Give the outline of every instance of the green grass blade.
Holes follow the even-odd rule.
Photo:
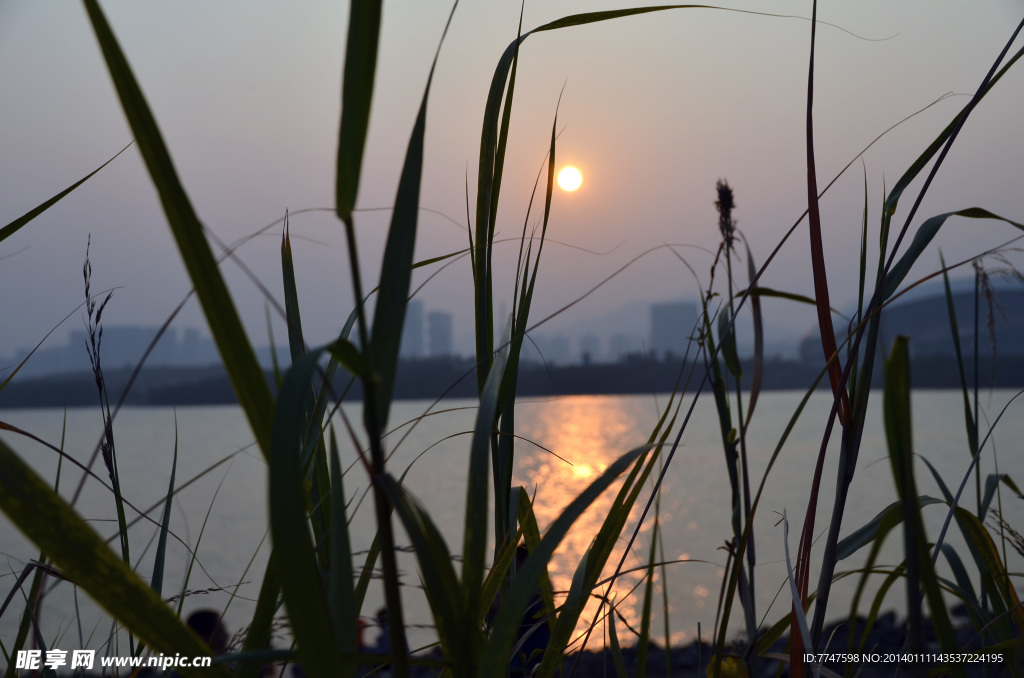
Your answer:
[[[265,457],[269,456],[273,401],[270,391],[203,233],[203,228],[183,188],[155,120],[124,55],[96,0],[84,0],[85,6],[122,106],[161,201],[166,216],[240,404],[244,410]]]
[[[905,574],[905,568],[901,565],[890,572],[876,592],[867,616],[862,634],[856,646],[851,644],[850,649],[863,650],[870,636],[870,632],[874,626],[881,609],[885,596],[896,581]],[[853,627],[851,624],[851,636],[853,632]]]
[[[131,142],[99,167],[66,189],[31,210],[0,229],[0,242],[12,235],[73,191],[109,164],[131,146]]]
[[[273,622],[277,607],[277,599],[282,587],[275,563],[278,559],[272,551],[268,560],[255,610],[251,619],[242,650],[243,653],[260,651],[270,647]],[[263,666],[261,662],[239,663],[239,678],[260,678]]]
[[[285,306],[291,358],[293,364],[305,351],[305,344],[303,336],[300,310],[298,300],[289,230],[288,217],[286,213],[282,239],[281,251]]]
[[[784,299],[813,306],[817,304],[813,298],[795,293],[788,292],[762,286],[750,287],[748,296],[752,298],[769,297]],[[831,306],[829,311],[834,315],[844,319],[848,318],[841,311]],[[732,299],[741,298],[746,294],[748,294],[747,289],[734,294]]]
[[[524,539],[527,549],[531,554],[538,547],[541,538],[532,502],[525,488],[520,486],[518,490],[519,494],[518,513],[517,518],[522,530]],[[542,568],[539,584],[540,592],[544,607],[544,612],[550,626],[553,630],[555,609],[553,590],[548,571],[546,566]]]
[[[947,312],[961,387],[964,404],[965,423],[968,437],[969,452],[972,457],[978,452],[977,428],[970,403],[970,397],[960,340],[960,335],[952,291],[949,280],[948,270],[940,250],[940,262],[942,270]]]
[[[968,543],[972,548],[972,554],[981,573],[983,583],[993,588],[998,592],[996,597],[1003,601],[1004,609],[1008,611],[1019,628],[1024,627],[1024,609],[1006,567],[1001,560],[995,543],[984,524],[967,510],[957,507],[955,511],[958,522]]]
[[[937,469],[930,463],[926,457],[922,456],[919,458],[925,463],[937,484],[945,500],[948,504],[952,504],[954,501],[954,496],[945,481],[941,476]]]
[[[652,539],[645,580],[645,590],[641,618],[641,626],[640,637],[638,641],[638,652],[636,672],[636,678],[647,678],[648,652],[650,644],[652,604],[654,595],[653,587],[656,559],[656,550],[659,539],[659,525],[656,519],[652,532]]]
[[[353,0],[350,5],[342,95],[342,115],[339,134],[336,187],[337,214],[345,221],[350,221],[358,192],[361,167],[369,121],[376,66],[382,7],[382,0]]]
[[[1019,223],[1005,218],[978,207],[973,207],[957,211],[949,212],[929,218],[918,228],[912,241],[903,255],[892,267],[880,286],[880,300],[884,301],[895,294],[899,286],[909,273],[911,268],[944,224],[950,217],[957,216],[974,219],[986,219],[1002,221],[1024,231],[1024,224]]]
[[[792,598],[792,607],[800,634],[800,642],[805,651],[816,652],[812,642],[805,611],[802,604],[802,598],[794,574],[794,570],[792,565],[788,540],[789,526],[785,510],[783,510],[784,544],[784,551],[788,582]],[[812,662],[812,670],[816,678],[820,675],[820,663]],[[790,648],[795,647],[796,639],[791,636],[790,641]],[[795,668],[791,666],[791,671]]]
[[[744,428],[748,428],[762,387],[764,371],[764,338],[763,315],[761,305],[761,301],[759,297],[750,298],[754,333],[754,343],[753,370]],[[747,252],[748,278],[752,287],[756,277],[756,266],[749,245],[744,237],[744,242]]]
[[[352,559],[342,471],[336,438],[332,427],[330,439],[331,487],[331,542],[329,589],[329,604],[334,626],[338,633],[337,644],[342,653],[355,654],[358,650],[358,619],[360,608],[356,606],[353,591],[353,578]],[[344,675],[355,676],[355,667],[351,665],[343,666]]]
[[[380,431],[385,429],[390,409],[402,332],[408,300],[418,219],[426,121],[427,103],[437,58],[436,54],[405,155],[386,243],[371,337],[370,363],[377,382],[375,390],[375,402],[369,404],[376,409],[376,424]]]
[[[907,573],[908,642],[910,649],[924,648],[920,588],[924,589],[937,636],[943,648],[951,651],[956,649],[953,631],[935,572],[927,553],[927,541],[914,478],[911,409],[910,405],[909,342],[905,337],[898,337],[886,366],[884,401],[885,428],[893,476],[904,513],[904,549]]]
[[[455,650],[448,658],[455,666],[455,676],[478,659],[483,632],[469,620],[476,618],[467,614],[461,603],[462,598],[457,577],[451,562],[451,556],[443,537],[431,518],[421,505],[388,474],[375,479],[387,494],[407,533],[415,551],[442,647],[447,651]]]
[[[849,557],[865,546],[883,537],[892,529],[902,523],[905,517],[903,503],[898,501],[891,504],[881,511],[872,519],[840,541],[837,546],[836,556],[837,560],[843,560]],[[917,505],[921,508],[934,504],[945,503],[943,500],[928,496],[919,496]]]
[[[627,678],[627,674],[615,626],[615,621],[616,615],[613,607],[609,612],[607,619],[609,638],[609,642],[613,664],[617,678]]]
[[[487,546],[488,516],[485,508],[488,504],[489,476],[489,460],[492,434],[497,413],[499,391],[505,371],[505,356],[500,352],[492,365],[481,399],[471,443],[465,508],[462,583],[462,597],[467,610],[474,611],[480,606]],[[495,512],[503,511],[501,504],[495,503]]]
[[[732,376],[737,379],[743,379],[742,367],[738,355],[735,332],[734,328],[730,328],[730,312],[728,307],[723,307],[718,318],[718,330],[719,342],[721,349],[721,354],[727,368]]]
[[[151,585],[158,596],[161,594],[166,554],[166,546],[172,501],[174,494],[174,489],[178,450],[177,420],[175,414],[175,435],[172,465],[167,495],[160,527],[160,531],[155,559]]]
[[[331,676],[342,663],[342,657],[335,641],[336,635],[325,598],[325,593],[310,536],[306,508],[305,478],[301,466],[299,445],[302,432],[306,425],[306,397],[320,351],[307,354],[294,364],[286,376],[274,420],[269,473],[270,525],[274,548],[275,563],[289,617],[304,668],[310,676]]]
[[[1019,488],[1009,475],[1005,474],[991,474],[986,478],[984,495],[980,507],[978,519],[984,521],[985,517],[997,490],[1000,482],[1002,483],[1018,496],[1024,496]]]
[[[39,546],[68,579],[84,589],[100,606],[158,651],[171,655],[178,653],[185,655],[206,656],[210,651],[202,643],[163,602],[156,593],[122,562],[84,520],[45,483],[4,442],[0,442],[0,507],[22,533]],[[216,666],[211,669],[181,671],[191,675],[230,675],[226,668]]]
[[[968,103],[951,121],[928,147],[905,172],[894,186],[884,204],[884,225],[887,226],[890,218],[895,213],[899,200],[906,189],[940,150],[957,127],[961,118],[979,101],[985,96],[1017,60],[1024,56],[1024,47],[1009,59],[1006,63],[977,94],[974,101]]]
[[[532,552],[512,584],[496,620],[484,652],[481,676],[503,675],[518,628],[520,620],[554,551],[576,520],[597,497],[622,473],[639,458],[649,450],[651,446],[643,446],[624,455],[614,462],[564,509]]]
[[[977,628],[982,628],[989,622],[983,612],[981,604],[966,568],[956,551],[948,544],[943,544],[941,550],[952,572],[960,590],[961,596],[973,625]]]

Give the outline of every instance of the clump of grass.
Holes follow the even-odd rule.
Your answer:
[[[220,659],[235,663],[241,676],[257,676],[266,661],[298,658],[309,676],[352,676],[368,657],[357,648],[358,620],[378,559],[381,563],[390,634],[390,657],[370,657],[403,678],[425,660],[408,654],[393,520],[401,522],[411,542],[438,634],[446,676],[496,676],[508,673],[525,611],[540,593],[551,638],[535,672],[539,677],[558,674],[588,599],[607,585],[590,630],[596,629],[626,555],[610,579],[601,577],[642,494],[655,506],[653,538],[646,561],[641,646],[649,645],[660,534],[658,491],[705,384],[715,399],[731,493],[732,518],[711,674],[758,672],[757,654],[784,630],[785,620],[764,632],[756,610],[754,517],[771,462],[753,495],[746,451],[749,423],[757,401],[763,350],[758,281],[771,259],[757,270],[747,248],[748,287],[734,283],[733,258],[740,260],[733,191],[724,179],[716,184],[721,242],[709,275],[697,336],[705,368],[686,415],[681,416],[688,380],[673,393],[649,439],[613,462],[541,533],[526,488],[513,486],[517,376],[551,210],[557,135],[557,105],[546,158],[525,216],[507,330],[494,331],[493,250],[520,50],[532,34],[680,7],[650,7],[572,15],[518,34],[499,60],[485,106],[470,251],[473,277],[479,408],[468,451],[463,543],[457,553],[445,541],[433,518],[388,464],[386,439],[404,317],[411,291],[430,79],[411,129],[377,287],[365,295],[355,225],[355,205],[371,107],[381,18],[380,1],[351,3],[342,99],[335,210],[345,232],[355,300],[349,320],[336,340],[320,348],[305,346],[288,229],[282,237],[282,278],[292,367],[282,376],[277,400],[273,399],[199,222],[130,66],[96,1],[86,0],[86,8],[118,94],[231,380],[269,469],[270,534],[274,545],[241,651]],[[897,256],[926,190],[968,114],[1024,50],[998,70],[1006,49],[965,109],[907,171],[886,199],[879,231],[878,265],[871,290],[867,272],[867,210],[863,224],[859,305],[843,357],[831,319],[811,116],[814,74],[814,13],[807,97],[807,195],[814,298],[774,293],[816,306],[823,350],[821,379],[828,377],[834,401],[823,435],[793,575],[790,675],[804,675],[797,626],[810,650],[823,648],[822,629],[837,562],[870,543],[869,568],[887,534],[902,524],[905,563],[892,570],[883,589],[905,576],[912,639],[921,642],[923,589],[944,650],[956,650],[934,562],[941,551],[926,540],[914,475],[908,346],[899,341],[886,363],[885,422],[898,503],[843,540],[838,539],[865,426],[878,341],[879,314],[941,226],[950,217],[1002,219],[978,207],[940,215],[920,224],[910,244]],[[0,506],[67,576],[86,590],[128,629],[133,654],[135,636],[163,652],[197,654],[206,649],[129,566],[128,533],[118,475],[110,403],[101,369],[102,315],[110,297],[93,300],[88,245],[84,269],[89,355],[99,393],[105,433],[100,446],[117,506],[121,556],[117,558],[73,510],[1,442]],[[361,427],[341,413],[343,428],[372,487],[377,534],[359,569],[347,530],[351,514],[334,426],[329,424],[331,374],[343,368],[364,385]],[[977,619],[1022,617],[1010,575],[990,545],[981,500],[974,515],[947,500],[965,536],[992,611],[987,617],[964,582],[959,593],[981,612]],[[579,516],[614,483],[619,485],[607,517],[576,568],[566,597],[555,605],[547,564]],[[808,624],[810,549],[825,451],[836,421],[842,438],[836,497],[820,567],[813,622]],[[736,339],[736,318],[750,299],[756,346],[748,399]],[[934,157],[932,171],[891,247],[889,226],[903,191]],[[742,659],[726,658],[729,613],[739,603],[746,632]],[[296,652],[271,649],[271,636],[284,604]],[[543,194],[543,219],[536,240],[526,229],[538,190]],[[772,454],[773,463],[817,382],[812,384]],[[990,642],[1017,645],[1004,620]],[[165,538],[174,481],[173,469],[161,527]],[[512,565],[521,540],[531,553],[524,563]],[[24,217],[0,231],[0,240],[24,225]],[[617,646],[613,608],[608,631]],[[982,453],[975,430],[972,456]],[[1014,545],[1017,533],[999,524]],[[372,322],[366,303],[375,295]],[[326,378],[316,380],[326,357]],[[616,671],[626,670],[618,653]]]

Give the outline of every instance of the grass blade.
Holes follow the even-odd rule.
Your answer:
[[[305,344],[303,336],[301,319],[290,239],[288,217],[286,212],[282,238],[281,250],[286,319],[288,331],[291,359],[293,363],[305,352]]]
[[[331,617],[328,609],[309,531],[306,508],[305,480],[300,459],[300,439],[306,425],[307,399],[310,383],[320,352],[314,351],[307,354],[294,364],[286,376],[274,420],[269,473],[270,525],[274,548],[273,555],[289,617],[304,668],[310,676],[332,676],[342,662]]]
[[[359,185],[361,166],[369,120],[375,74],[381,18],[381,0],[353,0],[350,5],[342,95],[342,115],[339,134],[336,187],[337,212],[340,218],[346,222],[351,220]]]
[[[476,618],[464,613],[458,580],[451,562],[451,556],[443,537],[428,514],[413,497],[388,474],[377,477],[376,481],[387,495],[404,526],[415,550],[442,647],[446,649],[457,648],[458,652],[446,658],[453,662],[455,675],[468,675],[465,670],[478,655],[482,634],[477,630],[475,636],[471,636],[476,629],[468,620]]]
[[[499,353],[491,368],[481,399],[471,443],[465,511],[462,580],[462,597],[467,611],[474,611],[480,608],[487,544],[488,519],[487,512],[489,476],[488,469],[491,441],[498,404],[499,391],[505,371],[505,353]],[[495,512],[502,512],[502,506],[496,503]]]
[[[360,607],[356,605],[353,590],[353,575],[351,549],[342,472],[336,438],[332,427],[330,438],[331,488],[331,543],[329,586],[329,603],[331,615],[338,636],[337,641],[340,651],[345,654],[355,654],[358,650],[358,619]],[[353,664],[341,667],[346,676],[354,676],[355,672]]]
[[[0,508],[24,534],[42,549],[67,578],[86,590],[93,599],[115,618],[122,622],[150,646],[165,654],[207,656],[210,652],[153,591],[112,552],[86,522],[45,483],[4,443],[0,442]],[[215,665],[212,669],[194,670],[182,669],[183,673],[194,675],[230,675],[225,667]]]
[[[273,401],[270,391],[203,233],[203,228],[183,188],[155,120],[124,55],[105,17],[96,0],[84,0],[85,6],[122,106],[161,201],[166,216],[240,404],[245,412],[265,457],[269,457]]]
[[[924,588],[936,633],[943,648],[950,650],[956,649],[953,631],[932,564],[927,554],[928,546],[913,473],[912,421],[910,404],[909,343],[905,337],[898,337],[886,366],[884,417],[890,462],[897,491],[904,512],[904,552],[906,560],[907,582],[908,643],[911,650],[924,649],[923,620],[919,587]],[[953,666],[953,671],[962,675],[962,667]]]
[[[880,288],[880,301],[886,300],[896,292],[900,284],[908,275],[913,265],[944,224],[950,217],[957,216],[974,219],[988,219],[1002,221],[1024,232],[1024,224],[1010,220],[978,207],[973,207],[957,211],[949,212],[932,217],[925,221],[918,229],[911,243],[904,254],[892,267],[882,282]]]
[[[626,469],[651,448],[645,445],[624,455],[614,462],[564,509],[532,552],[511,586],[506,600],[503,604],[485,648],[481,675],[488,676],[502,675],[507,665],[520,620],[554,551],[576,520],[597,497]]]
[[[175,414],[175,437],[173,453],[172,467],[164,509],[160,527],[160,531],[151,584],[158,597],[161,594],[166,554],[166,546],[172,501],[174,494],[174,489],[178,450],[177,420]]]
[[[69,187],[8,224],[0,229],[0,243],[58,202],[104,168],[131,146],[130,142],[120,151],[96,169]]]
[[[388,419],[409,292],[418,219],[420,187],[422,172],[427,104],[437,58],[436,54],[406,152],[386,243],[371,337],[370,364],[376,379],[375,400],[371,405],[376,409],[376,424],[380,431],[384,430]]]

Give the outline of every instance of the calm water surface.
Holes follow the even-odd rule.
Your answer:
[[[252,612],[267,558],[266,469],[240,410],[236,407],[126,408],[115,421],[115,436],[125,498],[149,516],[131,529],[132,558],[145,580],[151,575],[159,503],[166,494],[177,436],[177,492],[172,517],[165,595],[188,591],[184,610],[208,606],[224,611],[231,630],[238,630]],[[676,561],[657,575],[656,588],[668,587],[670,633],[674,642],[694,640],[699,622],[705,639],[711,634],[726,554],[721,547],[731,534],[730,492],[713,401],[703,397],[694,411],[665,478],[660,509],[665,560]],[[669,400],[667,396],[578,396],[522,401],[518,406],[515,482],[533,494],[542,529],[617,457],[645,442]],[[429,402],[401,402],[392,409],[393,432],[386,438],[394,472],[408,470],[406,485],[426,505],[454,552],[460,549],[465,511],[465,472],[475,410],[473,401],[447,401],[424,418]],[[795,550],[830,398],[823,394],[812,398],[766,480],[755,524],[758,566],[755,580],[759,614],[771,624],[789,610],[789,590],[778,593],[785,581],[783,528],[779,521],[784,510],[791,521],[790,549]],[[926,391],[913,394],[914,446],[955,489],[969,464],[960,394],[952,391]],[[880,416],[881,393],[877,392],[847,510],[844,535],[857,528],[895,499]],[[56,588],[43,606],[43,631],[51,645],[63,648],[98,647],[110,633],[111,623],[81,594],[77,617],[72,587],[65,584]],[[751,421],[748,452],[755,489],[802,394],[794,392],[763,393]],[[1022,398],[1010,407],[983,453],[982,474],[998,471],[1024,481]],[[564,590],[613,501],[613,489],[596,501],[568,534],[550,568],[556,590]],[[0,517],[0,593],[6,598],[18,573],[39,552]],[[64,450],[85,465],[103,429],[98,412],[92,409],[67,411]],[[420,591],[415,559],[405,555],[401,562],[413,645],[431,642],[430,615]],[[372,503],[366,497],[367,479],[357,465],[346,477],[346,493],[357,505],[352,529],[356,549],[367,549],[373,536]],[[0,411],[0,418],[59,447],[65,414],[56,410]],[[94,480],[86,482],[77,507],[101,535],[116,533],[112,496]],[[42,446],[6,432],[1,436],[46,478],[57,480],[57,454]],[[613,588],[618,612],[637,629],[644,587],[629,593],[642,579],[630,573]],[[831,510],[838,445],[830,445],[816,524],[819,555]],[[625,561],[626,569],[644,566],[649,555],[652,520],[647,519]],[[851,577],[836,584],[830,604],[831,618],[846,616],[855,582]],[[1004,492],[1003,513],[1012,525],[1024,526],[1024,501]],[[12,644],[21,608],[15,603],[0,620],[0,640]],[[83,474],[65,461],[60,476],[60,494],[70,497]],[[921,494],[941,495],[924,462],[918,462],[917,479]],[[995,391],[983,399],[992,421],[1014,392]],[[945,516],[940,505],[926,509],[930,537],[934,539]],[[617,563],[650,492],[644,493],[613,559]],[[880,562],[893,565],[899,558],[899,539],[890,537]],[[382,603],[382,591],[372,587],[363,614],[370,618]],[[899,609],[904,590],[895,585],[886,606]],[[964,504],[974,507],[973,479],[964,494]],[[190,580],[183,584],[193,548],[197,555]],[[1011,550],[1010,569],[1020,571],[1024,563]],[[657,630],[663,629],[660,603],[655,603]],[[354,422],[362,420],[357,409],[346,410]],[[349,448],[343,459],[354,463],[354,450]],[[853,569],[857,563],[844,561],[839,569]],[[101,461],[93,469],[105,478]]]

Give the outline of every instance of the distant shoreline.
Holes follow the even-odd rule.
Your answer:
[[[683,364],[680,359],[662,360],[633,355],[620,362],[549,366],[525,363],[520,368],[516,393],[523,397],[574,395],[622,395],[672,392],[678,380],[690,379],[689,391],[695,389],[703,376],[703,365]],[[155,406],[231,404],[238,402],[224,369],[218,365],[203,367],[169,367],[143,368],[125,402],[133,406]],[[432,358],[401,361],[395,388],[395,399],[403,400],[450,398],[476,398],[476,381],[473,361],[457,358]],[[15,377],[0,393],[0,409],[96,406],[98,397],[93,373],[81,372],[22,380]],[[793,360],[767,359],[764,365],[763,390],[807,390],[819,376],[820,367]],[[913,360],[911,374],[914,389],[961,389],[961,381],[955,360],[944,356],[929,356]],[[1024,388],[1024,355],[998,356],[998,370],[993,370],[990,357],[984,356],[979,366],[980,388]],[[104,376],[112,401],[119,400],[132,373],[128,367],[105,371]],[[742,361],[743,387],[749,389],[754,366],[751,360]],[[344,392],[350,379],[345,374],[335,380],[335,394]],[[358,382],[349,389],[346,399],[361,398]],[[882,386],[881,360],[872,387]],[[973,367],[966,365],[968,388],[973,387]],[[268,371],[267,380],[273,386],[276,378]],[[828,387],[826,378],[818,383],[819,388]],[[726,379],[733,382],[734,378],[722,368]]]

